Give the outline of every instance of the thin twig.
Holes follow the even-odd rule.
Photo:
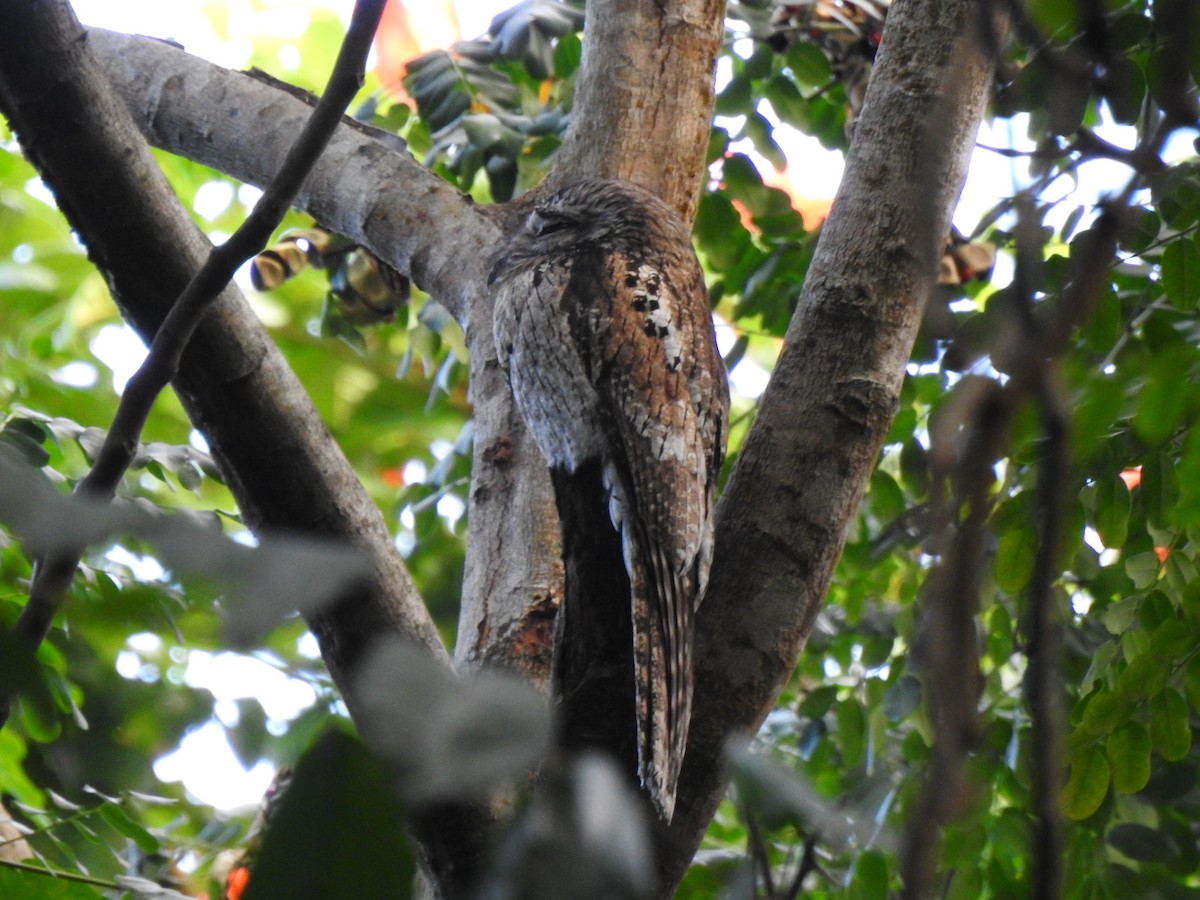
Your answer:
[[[1077,132],[1070,148],[1088,156],[1105,158],[1123,163],[1141,173],[1162,172],[1166,165],[1157,153],[1149,153],[1141,146],[1130,149],[1125,149],[1102,138],[1090,129],[1080,128]]]
[[[816,858],[817,835],[813,834],[806,838],[802,857],[794,877],[786,892],[781,896],[780,900],[796,900],[802,888],[804,880],[808,874],[818,869]]]
[[[76,485],[75,492],[109,501],[135,456],[140,435],[156,398],[176,374],[184,349],[207,309],[244,262],[263,249],[344,116],[346,109],[363,83],[366,59],[384,6],[384,0],[357,0],[347,32],[325,91],[278,172],[241,227],[223,245],[216,247],[173,305],[154,338],[148,356],[127,385],[103,445],[89,473]],[[37,563],[28,601],[14,628],[15,635],[33,651],[45,637],[69,589],[85,548],[67,549]],[[6,722],[12,700],[12,685],[5,685],[0,701],[0,728]]]
[[[747,807],[743,814],[747,827],[747,842],[751,856],[760,872],[766,892],[768,898],[775,898],[774,884],[765,840],[754,813]]]
[[[26,863],[0,859],[0,866],[13,869],[71,882],[81,883],[111,890],[119,890],[121,886],[112,881],[63,870],[51,869]]]
[[[1039,538],[1027,599],[1024,625],[1033,753],[1033,802],[1035,813],[1035,838],[1032,844],[1032,896],[1038,900],[1056,900],[1061,890],[1062,831],[1059,812],[1061,705],[1059,701],[1058,665],[1060,646],[1053,597],[1066,500],[1067,461],[1066,452],[1067,418],[1057,390],[1056,370],[1053,359],[1046,359],[1031,393],[1042,414],[1045,438],[1039,470],[1037,492]],[[1024,334],[1022,339],[1032,346],[1039,345],[1040,331],[1034,300],[1044,246],[1032,199],[1026,195],[1018,205],[1017,260],[1013,291]]]
[[[1057,577],[1057,560],[1063,535],[1064,511],[1067,499],[1067,418],[1057,384],[1054,366],[1050,365],[1038,387],[1037,401],[1042,417],[1045,438],[1036,494],[1040,514],[1038,547],[1028,598],[1025,622],[1028,690],[1032,727],[1033,779],[1032,795],[1035,814],[1031,896],[1036,900],[1056,900],[1061,894],[1063,837],[1059,805],[1062,764],[1062,704],[1058,662],[1061,651],[1059,624],[1054,601],[1054,583]]]
[[[962,791],[963,766],[975,717],[970,686],[976,683],[974,618],[978,604],[978,576],[983,564],[983,542],[991,502],[992,464],[1001,454],[1017,411],[1031,399],[1037,403],[1044,422],[1045,456],[1039,476],[1041,531],[1028,605],[1027,635],[1034,741],[1034,783],[1037,834],[1032,875],[1032,897],[1055,900],[1061,892],[1061,814],[1058,808],[1062,715],[1058,697],[1058,639],[1052,604],[1058,541],[1062,527],[1066,486],[1066,417],[1054,385],[1054,360],[1066,350],[1073,330],[1089,316],[1100,295],[1125,215],[1150,166],[1133,164],[1134,173],[1119,196],[1101,203],[1102,212],[1091,230],[1091,245],[1077,267],[1078,276],[1066,286],[1055,315],[1039,323],[1033,310],[1034,270],[1040,259],[1036,224],[1028,204],[1040,189],[1036,185],[1024,192],[1024,215],[1018,216],[1018,265],[1014,287],[1024,332],[1020,355],[1008,368],[1012,375],[1003,387],[993,382],[980,389],[957,420],[965,426],[958,453],[952,435],[932,450],[938,473],[932,505],[939,529],[934,530],[942,562],[930,576],[932,589],[926,634],[931,658],[929,683],[935,712],[936,739],[927,780],[906,835],[902,864],[905,898],[925,897],[935,880],[938,827],[947,819]],[[1167,112],[1128,158],[1130,162],[1157,159],[1168,136],[1185,118],[1179,109]],[[950,483],[956,459],[959,489],[948,499],[940,492]]]

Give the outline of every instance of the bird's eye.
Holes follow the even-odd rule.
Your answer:
[[[534,232],[537,237],[543,237],[552,233],[563,230],[566,226],[565,222],[561,220],[540,220],[535,227]]]

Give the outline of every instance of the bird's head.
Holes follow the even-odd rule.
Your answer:
[[[527,264],[572,255],[587,249],[616,249],[633,252],[647,244],[649,231],[675,216],[669,208],[646,190],[628,182],[603,179],[587,179],[564,187],[535,205],[510,243],[495,262],[489,278],[491,284]]]

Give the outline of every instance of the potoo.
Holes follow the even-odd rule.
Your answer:
[[[576,747],[602,744],[636,767],[640,781],[663,819],[672,816],[691,712],[693,611],[704,590],[712,556],[714,491],[725,448],[729,400],[726,375],[716,344],[706,289],[687,227],[673,209],[646,190],[627,182],[593,179],[569,185],[537,204],[488,277],[495,290],[495,342],[519,411],[550,468],[562,533],[566,593],[558,615],[553,678],[559,701],[563,743]],[[611,715],[625,734],[613,747]]]

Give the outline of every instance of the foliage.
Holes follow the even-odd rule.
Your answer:
[[[411,139],[414,149],[425,153],[426,164],[438,164],[439,171],[464,190],[471,190],[481,169],[485,173],[492,200],[510,200],[518,184],[525,189],[540,180],[546,158],[557,146],[566,125],[572,97],[572,79],[581,59],[581,42],[577,33],[583,21],[582,9],[558,0],[526,0],[494,18],[487,34],[479,39],[460,41],[447,50],[434,50],[413,60],[407,66],[405,85],[415,103],[421,121]]]
[[[966,521],[942,522],[947,501],[971,488],[966,470],[949,471],[942,450],[970,437],[977,399],[1021,379],[1027,330],[1075,315],[1047,386],[1068,418],[1069,449],[1050,601],[1061,630],[1062,782],[1067,893],[1073,897],[1194,896],[1200,888],[1196,779],[1200,768],[1200,561],[1193,541],[1200,525],[1200,393],[1200,161],[1176,133],[1167,153],[1149,142],[1194,95],[1200,46],[1171,38],[1172,3],[1083,4],[1038,0],[1017,18],[991,112],[1028,136],[1013,156],[1027,186],[979,222],[959,224],[1002,249],[996,277],[940,289],[913,354],[895,419],[813,636],[777,709],[748,747],[731,750],[736,779],[678,896],[885,897],[898,891],[905,838],[939,829],[920,815],[939,721],[932,614],[938,566]],[[288,619],[255,645],[259,659],[312,687],[314,702],[294,720],[273,721],[249,698],[233,714],[185,678],[190,653],[227,649],[231,601],[214,567],[190,575],[146,534],[124,531],[91,548],[58,627],[25,671],[5,659],[5,676],[30,678],[16,723],[0,733],[0,789],[44,865],[108,881],[141,874],[154,854],[186,863],[213,896],[217,856],[245,840],[246,822],[221,815],[157,780],[149,763],[217,714],[246,761],[301,762],[292,807],[267,846],[257,896],[293,896],[312,866],[290,870],[266,859],[313,859],[393,885],[409,882],[410,855],[363,852],[425,798],[413,785],[480,789],[512,777],[539,748],[536,705],[496,684],[468,687],[408,673],[430,687],[425,707],[394,711],[411,744],[389,734],[364,737],[409,779],[400,805],[392,804],[376,759],[338,730],[314,737],[342,717],[327,677],[302,650],[300,622]],[[309,270],[253,301],[390,523],[413,575],[448,638],[453,636],[470,447],[460,333],[441,308],[417,294],[412,314],[332,342],[317,321],[327,278]],[[695,233],[717,312],[738,331],[727,364],[769,367],[797,301],[816,240],[784,193],[763,183],[759,165],[789,163],[776,135],[790,127],[844,149],[858,102],[845,57],[778,18],[771,3],[734,4],[709,158],[713,180],[700,202]],[[939,862],[947,897],[1027,895],[1036,860],[1039,768],[1054,767],[1035,743],[1030,667],[1035,577],[1049,513],[1039,475],[1053,451],[1044,407],[1023,401],[987,466],[974,671],[957,673],[978,692],[978,716],[965,789],[942,833]],[[7,135],[0,157],[0,441],[64,490],[81,477],[116,404],[106,348],[119,325],[103,285]],[[578,10],[546,0],[530,0],[493,21],[490,36],[415,60],[406,83],[416,109],[377,95],[364,112],[399,131],[432,168],[481,199],[505,199],[538,180],[563,131],[579,56]],[[232,500],[173,396],[162,398],[147,427],[144,448],[120,495],[136,507],[209,518],[242,537]],[[601,767],[555,773],[505,837],[496,876],[497,896],[540,890],[566,876],[544,863],[594,797],[615,791]],[[594,846],[576,840],[576,871],[635,896],[646,877],[610,819]],[[227,232],[246,210],[235,184],[193,163],[162,158],[184,200],[225,190],[231,200],[203,224]],[[17,520],[0,533],[0,622],[11,623],[23,602],[32,563]],[[0,868],[3,896],[99,896],[95,887]],[[304,83],[317,83],[337,38],[322,19],[304,39]],[[492,735],[533,732],[485,760],[467,753],[478,737],[455,728],[482,719]],[[1110,200],[1063,192],[1106,164]],[[329,824],[318,849],[302,825],[313,818],[354,819],[354,831]],[[1119,211],[1118,251],[1101,256],[1105,208]],[[754,416],[754,398],[741,396],[731,455]],[[304,773],[339,772],[358,792]],[[1100,284],[1081,300],[1075,288],[1086,275]],[[263,66],[279,39],[265,38]]]
[[[1200,859],[1195,835],[1197,592],[1193,482],[1198,449],[1192,419],[1199,288],[1191,282],[1200,209],[1191,202],[1198,172],[1194,149],[1176,140],[1168,163],[1141,165],[1132,147],[1150,146],[1176,96],[1195,97],[1195,84],[1163,85],[1167,48],[1162,36],[1170,5],[1121,4],[1088,34],[1073,19],[1044,47],[1038,30],[1075,4],[1034,4],[1008,53],[993,112],[1028,130],[1028,189],[979,222],[979,230],[1014,256],[1031,249],[1036,260],[1024,286],[977,283],[935,299],[908,371],[899,410],[819,623],[783,701],[756,740],[780,765],[740,757],[734,795],[749,832],[734,827],[735,807],[726,808],[710,832],[709,870],[728,869],[730,850],[746,841],[759,891],[781,897],[800,868],[811,896],[883,897],[896,890],[904,831],[934,827],[918,819],[937,715],[931,699],[928,608],[939,549],[933,523],[946,488],[932,454],[939,435],[967,433],[972,398],[1019,373],[1022,288],[1040,322],[1052,322],[1075,297],[1072,286],[1097,268],[1103,276],[1060,360],[1058,398],[1069,414],[1070,456],[1052,602],[1063,629],[1062,686],[1066,711],[1061,810],[1069,821],[1064,868],[1069,896],[1191,896]],[[1019,412],[987,493],[986,567],[980,572],[978,734],[969,762],[970,789],[941,843],[945,897],[1026,895],[1037,841],[1034,770],[1055,761],[1039,758],[1033,740],[1029,691],[1031,586],[1045,512],[1037,481],[1049,441],[1033,408]],[[802,277],[804,238],[788,242],[799,272],[767,270],[763,251],[779,234],[756,219],[743,235],[721,194],[746,189],[742,159],[725,155],[725,184],[703,201],[696,234],[717,274],[744,286],[734,317],[757,311],[763,329],[778,335],[797,294],[780,285]],[[1101,205],[1052,191],[1056,182],[1081,180],[1102,156],[1124,164],[1108,186],[1112,208],[1127,179],[1138,189],[1122,215],[1120,246],[1114,256],[1097,258]],[[733,65],[733,77],[721,96],[727,115],[740,107],[738,96],[767,98],[782,121],[801,125],[810,108],[790,117],[775,101],[774,85],[804,77],[764,43]],[[711,896],[711,878],[694,868],[680,896]],[[1079,74],[1102,48],[1109,77],[1092,80]],[[1113,134],[1112,123],[1127,125],[1118,147],[1103,143],[1094,129]],[[743,133],[768,160],[772,150],[746,121]],[[724,258],[718,244],[723,222],[738,235]],[[806,130],[829,141],[832,133],[811,125]]]

